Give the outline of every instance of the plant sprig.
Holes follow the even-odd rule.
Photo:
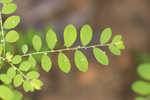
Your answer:
[[[0,43],[0,61],[2,64],[0,63],[0,68],[4,68],[5,63],[9,64],[9,65],[8,69],[4,72],[0,74],[0,80],[5,84],[10,85],[13,81],[14,87],[18,87],[22,85],[25,92],[32,92],[35,90],[40,90],[43,85],[43,84],[39,79],[40,75],[38,71],[33,68],[37,66],[37,61],[34,57],[34,55],[38,55],[40,54],[42,55],[40,59],[41,63],[41,66],[44,71],[48,72],[51,70],[53,63],[48,55],[50,53],[58,52],[58,65],[61,71],[65,73],[69,73],[71,69],[71,63],[69,59],[65,54],[64,51],[75,51],[74,56],[74,61],[76,66],[78,70],[82,72],[86,72],[88,69],[88,60],[84,53],[80,50],[82,49],[86,49],[84,50],[91,48],[93,49],[93,54],[98,62],[104,65],[108,65],[109,64],[109,60],[107,55],[106,52],[99,48],[100,47],[108,47],[109,50],[115,55],[119,55],[121,54],[121,50],[125,49],[125,47],[122,40],[122,36],[121,35],[117,35],[113,37],[112,41],[109,43],[110,40],[112,36],[112,32],[111,28],[107,28],[103,30],[101,35],[100,38],[99,43],[93,45],[89,45],[93,37],[93,31],[90,25],[87,24],[82,27],[80,31],[80,40],[82,45],[74,47],[73,46],[77,39],[77,30],[74,25],[70,24],[65,27],[63,35],[64,35],[64,44],[65,48],[63,49],[55,49],[56,45],[57,45],[58,39],[55,31],[51,28],[47,31],[45,40],[49,49],[45,51],[41,51],[42,47],[42,40],[40,36],[38,35],[33,35],[32,40],[32,46],[35,52],[31,52],[31,54],[28,50],[28,45],[23,45],[21,49],[22,50],[22,54],[13,54],[13,53],[6,50],[6,48],[5,44],[7,43],[11,45],[13,43],[17,43],[20,37],[19,33],[15,30],[13,29],[16,28],[19,24],[21,19],[19,16],[13,15],[9,16],[3,23],[2,15],[5,14],[11,14],[15,11],[17,7],[16,4],[12,3],[12,0],[0,0],[0,4],[1,2],[3,4],[2,11],[0,14],[1,32],[2,39],[2,43]],[[26,57],[27,59],[24,58]]]

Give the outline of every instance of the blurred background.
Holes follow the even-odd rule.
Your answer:
[[[84,73],[80,72],[73,66],[72,71],[68,74],[63,73],[58,69],[57,62],[53,65],[52,71],[48,73],[41,71],[41,79],[45,84],[41,91],[37,91],[34,93],[25,94],[27,98],[29,98],[32,100],[133,100],[135,93],[131,89],[131,85],[137,78],[136,69],[138,62],[136,62],[137,57],[136,54],[141,53],[149,52],[150,48],[149,46],[150,22],[150,13],[149,15],[150,7],[150,0],[14,0],[18,5],[18,9],[16,14],[21,16],[22,22],[19,28],[22,30],[25,30],[29,28],[33,28],[41,31],[41,35],[45,35],[44,30],[47,25],[51,25],[55,30],[60,39],[63,40],[62,36],[64,27],[68,24],[74,24],[79,30],[83,24],[90,24],[94,31],[94,37],[93,42],[98,42],[98,37],[103,29],[107,27],[111,27],[113,31],[113,35],[122,34],[126,46],[126,50],[123,51],[121,56],[113,56],[108,50],[104,48],[109,56],[110,61],[110,65],[106,67],[96,62],[90,50],[84,53],[88,56],[89,64],[89,68],[88,72]],[[73,61],[73,53],[69,51],[68,55]],[[53,55],[53,60],[56,61],[56,54]],[[80,44],[80,41],[77,41],[77,44]]]

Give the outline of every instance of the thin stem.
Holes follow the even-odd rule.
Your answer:
[[[4,50],[4,57],[5,55],[5,44],[4,31],[3,26],[2,15],[0,11],[0,24],[2,37],[2,41]]]
[[[20,56],[27,56],[39,54],[52,53],[57,52],[70,51],[81,49],[87,49],[97,47],[105,46],[109,46],[111,44],[103,44],[105,45],[101,44],[94,44],[96,45],[89,46],[85,47],[87,46],[79,46],[71,48],[60,49],[56,50],[44,51],[40,52],[28,53]]]

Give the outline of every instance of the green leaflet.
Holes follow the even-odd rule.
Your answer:
[[[7,70],[7,74],[9,78],[13,79],[14,78],[16,74],[16,70],[12,67],[11,67]]]
[[[37,63],[34,57],[33,56],[29,56],[28,61],[30,62],[31,66],[31,68],[35,69],[33,68],[35,68]]]
[[[23,96],[22,93],[16,90],[13,90],[13,95],[14,93],[13,99],[10,100],[22,100]]]
[[[17,55],[13,57],[12,62],[14,64],[18,64],[22,61],[22,57],[19,55]]]
[[[64,30],[64,45],[67,47],[71,47],[75,42],[77,38],[77,31],[75,27],[73,26],[75,25],[70,24],[66,26]]]
[[[2,14],[11,14],[16,11],[17,7],[17,5],[13,3],[8,3],[10,4],[4,4],[2,10]]]
[[[12,100],[13,96],[14,98],[14,93],[12,92],[10,88],[9,88],[4,85],[0,85],[0,98],[4,100]]]
[[[22,85],[23,81],[23,76],[21,74],[17,74],[14,79],[13,82],[15,87],[18,87]]]
[[[28,52],[28,45],[26,44],[24,44],[21,49],[24,54]]]
[[[42,81],[35,79],[34,79],[30,82],[32,82],[32,87],[33,87],[38,90],[40,90],[43,85]]]
[[[28,71],[31,67],[31,65],[29,61],[24,61],[20,64],[19,69],[22,71]]]
[[[66,73],[70,72],[71,68],[71,66],[70,62],[68,58],[64,53],[60,52],[58,56],[58,64],[61,71]]]
[[[120,55],[121,53],[121,52],[117,47],[113,45],[109,45],[109,47],[108,47],[111,52],[115,55]]]
[[[48,46],[50,49],[54,49],[56,45],[57,41],[57,37],[55,32],[51,29],[49,29],[46,35],[46,41],[48,45]]]
[[[122,40],[122,36],[121,35],[117,35],[113,38],[112,43],[113,44],[117,47],[115,48],[117,48],[121,50],[121,49],[125,49],[125,47]]]
[[[108,57],[105,52],[100,49],[96,48],[93,48],[93,53],[95,57],[98,62],[104,65],[108,65],[109,63]]]
[[[38,72],[34,71],[31,71],[27,73],[27,78],[30,79],[38,79],[40,75]]]
[[[118,42],[122,40],[122,36],[121,35],[117,35],[112,39],[112,43],[114,43]]]
[[[110,44],[108,48],[109,48],[110,52],[111,52],[115,55],[121,55],[121,50],[124,49],[125,49],[125,47],[122,40],[122,36],[120,35],[116,35],[113,39],[111,44]]]
[[[31,91],[32,93],[34,90],[34,89],[30,81],[26,80],[25,80],[23,84],[24,91],[27,92]]]
[[[102,44],[106,44],[110,39],[112,35],[112,31],[111,28],[108,28],[104,29],[104,30],[101,35],[100,40],[101,45]]]
[[[37,51],[41,51],[40,50],[42,46],[42,40],[41,39],[38,35],[34,35],[34,37],[32,39],[33,48]]]
[[[144,97],[136,97],[135,100],[148,100]]]
[[[41,60],[41,64],[44,71],[49,72],[51,70],[52,64],[50,57],[46,55],[43,55]]]
[[[0,0],[0,3],[9,3],[13,1],[14,0]]]
[[[74,56],[75,64],[80,71],[85,72],[88,70],[88,61],[86,57],[81,51],[77,50],[77,52],[76,50]]]
[[[150,93],[150,83],[139,80],[139,81],[134,82],[132,85],[132,90],[137,93],[141,95],[149,95]]]
[[[9,31],[6,35],[6,38],[5,36],[6,41],[11,43],[16,42],[19,38],[19,34],[14,30]]]
[[[143,64],[139,65],[139,67],[137,69],[138,74],[144,79],[146,80],[150,80],[150,64]]]
[[[12,80],[7,74],[1,74],[0,76],[0,80],[5,84],[9,84],[13,81]]]
[[[85,25],[81,28],[80,35],[80,39],[83,46],[85,46],[89,44],[92,39],[93,33],[93,31],[91,27],[89,26],[91,25]]]
[[[4,28],[7,29],[11,29],[16,27],[20,22],[20,17],[18,16],[12,16],[8,17],[4,23]]]
[[[125,44],[124,46],[123,41],[121,41],[115,44],[117,48],[121,50],[125,49]]]

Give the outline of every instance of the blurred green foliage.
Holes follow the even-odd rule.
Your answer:
[[[138,64],[137,70],[137,74],[140,76],[140,80],[135,81],[132,85],[132,90],[136,93],[142,96],[140,97],[136,97],[135,100],[149,100],[150,98],[150,53],[137,53],[136,56],[136,60]]]

